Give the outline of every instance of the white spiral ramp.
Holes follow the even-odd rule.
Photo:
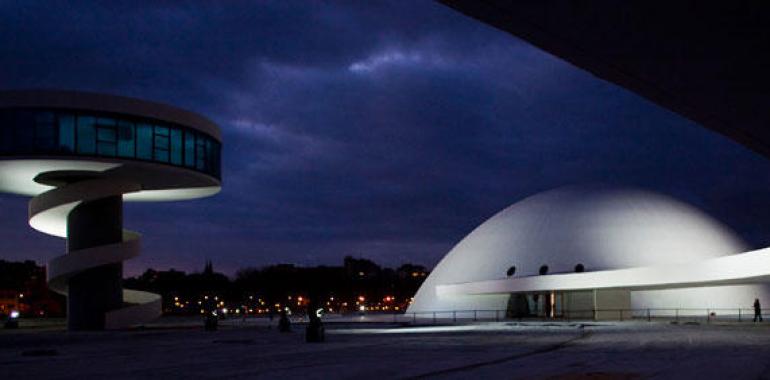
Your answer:
[[[75,207],[84,202],[141,191],[141,185],[130,181],[102,178],[86,180],[58,187],[43,193],[31,199],[29,206],[29,224],[34,228],[44,233],[67,239],[67,217]],[[121,242],[72,251],[51,260],[48,266],[48,282],[51,289],[66,296],[68,292],[68,282],[72,277],[89,269],[109,264],[116,264],[138,256],[140,251],[140,234],[123,229],[123,237]],[[123,289],[124,308],[108,311],[105,315],[105,329],[120,329],[149,322],[161,315],[162,309],[162,299],[160,295],[147,292]]]

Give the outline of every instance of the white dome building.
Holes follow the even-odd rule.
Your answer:
[[[556,189],[531,196],[501,211],[475,229],[454,247],[439,263],[418,291],[407,313],[471,310],[508,310],[511,293],[459,294],[436,292],[443,285],[477,283],[563,273],[606,271],[629,268],[680,266],[746,251],[747,247],[732,231],[699,210],[669,197],[641,190],[583,186]],[[633,309],[699,309],[701,314],[705,309],[751,308],[755,298],[770,301],[768,287],[761,284],[668,289],[655,287],[662,290],[635,290],[631,286],[630,301],[624,304]]]

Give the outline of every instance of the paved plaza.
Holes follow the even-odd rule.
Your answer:
[[[569,323],[511,322],[418,326],[383,323],[340,323],[327,323],[327,342],[314,344],[304,343],[303,326],[295,324],[293,333],[283,334],[265,324],[225,324],[216,332],[206,332],[192,324],[133,331],[68,333],[55,326],[0,331],[0,373],[4,379],[165,378],[300,378],[307,379],[350,378],[505,378],[538,379],[610,379],[683,378],[744,379],[770,378],[770,326],[749,323],[701,324],[675,324],[659,322]]]

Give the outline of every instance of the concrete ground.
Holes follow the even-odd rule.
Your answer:
[[[296,378],[311,379],[348,378],[352,379],[405,378],[624,379],[745,379],[770,378],[770,326],[747,323],[699,324],[674,324],[658,322],[627,322],[597,323],[493,322],[437,326],[407,326],[389,323],[355,323],[343,321],[327,324],[327,343],[304,343],[303,326],[295,325],[294,332],[283,335],[263,322],[250,324],[227,323],[217,332],[202,332],[198,323],[161,323],[147,330],[68,333],[55,326],[0,331],[0,379],[42,379],[207,378]]]

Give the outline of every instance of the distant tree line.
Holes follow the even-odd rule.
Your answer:
[[[274,313],[285,307],[301,311],[309,307],[321,307],[334,312],[358,311],[362,307],[370,311],[403,311],[429,273],[423,265],[404,264],[396,268],[384,268],[370,260],[348,256],[344,258],[342,266],[326,266],[304,267],[287,264],[272,265],[259,268],[246,268],[239,270],[232,279],[214,270],[212,262],[208,261],[201,272],[189,273],[172,269],[164,271],[148,269],[141,275],[124,279],[124,288],[150,291],[163,295],[164,312],[174,314],[197,314],[212,308],[236,310],[242,314]],[[44,316],[62,316],[65,311],[64,297],[48,290],[45,275],[45,268],[32,261],[14,262],[0,260],[0,314],[12,309],[20,309],[25,315]]]
[[[364,305],[371,310],[403,310],[429,273],[423,265],[404,264],[396,268],[384,268],[369,260],[349,256],[344,259],[342,266],[326,266],[302,267],[289,264],[280,264],[257,268],[245,268],[238,271],[233,279],[214,271],[212,263],[207,261],[203,272],[187,274],[177,270],[159,271],[149,269],[141,275],[123,280],[126,288],[151,291],[163,295],[165,312],[187,314],[201,312],[207,301],[215,298],[230,310],[242,309],[244,313],[274,312],[283,307],[303,308],[309,306],[325,307],[332,311],[353,311]]]

